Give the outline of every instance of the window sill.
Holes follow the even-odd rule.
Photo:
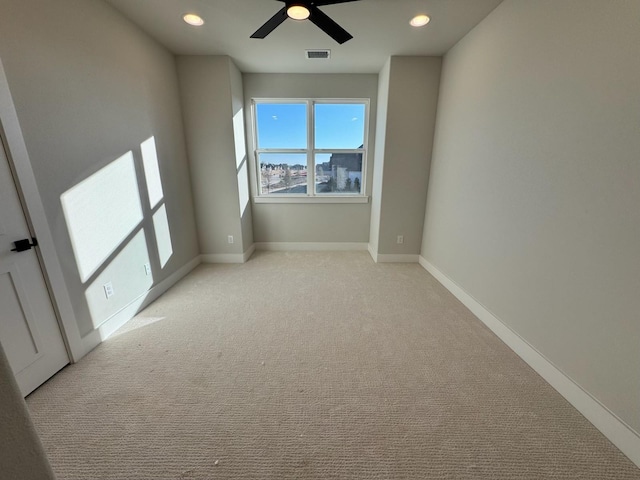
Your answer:
[[[257,204],[281,204],[285,203],[310,204],[360,204],[369,203],[369,196],[341,196],[337,195],[331,196],[298,196],[294,195],[280,196],[270,195],[272,196],[257,196],[253,198],[253,202]]]

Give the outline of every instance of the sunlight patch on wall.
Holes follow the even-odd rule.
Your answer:
[[[173,254],[173,250],[169,226],[167,214],[165,205],[162,205],[158,211],[153,216],[153,222],[156,239],[159,258],[162,269],[167,263]]]
[[[135,169],[133,155],[130,151],[73,187],[61,195],[62,206],[81,280],[85,282],[121,244],[142,221],[143,216]]]
[[[244,117],[242,108],[233,116],[233,125],[235,148],[236,166],[240,167],[243,160],[246,156],[245,138]]]
[[[150,205],[151,208],[155,207],[164,197],[157,155],[157,151],[154,137],[153,136],[141,143],[141,150],[145,177],[147,186]]]
[[[238,191],[239,196],[240,216],[244,216],[245,211],[249,203],[249,184],[247,162],[245,140],[245,133],[243,109],[241,109],[233,116],[233,124],[237,173]]]
[[[144,292],[150,289],[153,283],[153,276],[145,273],[144,265],[150,263],[144,230],[140,230],[134,237],[115,257],[109,264],[92,282],[85,291],[85,296],[91,316],[92,323],[96,328],[137,298]],[[105,283],[111,283],[113,290],[113,295],[107,298],[104,289]]]
[[[239,196],[240,212],[241,216],[244,216],[245,211],[249,203],[249,193],[248,172],[246,158],[242,164],[238,172],[237,176]]]

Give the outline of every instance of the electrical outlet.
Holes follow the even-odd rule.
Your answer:
[[[151,269],[151,267],[149,263],[145,263],[147,264],[144,264],[144,268],[145,274],[146,276],[150,276],[152,272]]]
[[[114,289],[112,283],[113,282],[109,282],[105,284],[104,283],[103,287],[106,298],[108,299],[114,295]]]
[[[231,235],[229,235],[228,238],[228,242],[229,244],[233,244],[234,242],[234,237]]]
[[[402,244],[404,243],[404,239],[403,235],[398,235],[397,238],[397,244]]]

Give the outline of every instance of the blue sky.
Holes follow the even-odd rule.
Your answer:
[[[256,105],[258,140],[258,148],[305,149],[307,145],[306,103],[300,104],[271,104],[265,103]],[[361,104],[315,104],[315,126],[316,148],[325,149],[352,149],[359,148],[363,143],[365,106]],[[293,162],[293,156],[278,161],[294,164],[300,163],[297,154]],[[273,161],[276,157],[270,155],[269,162]]]

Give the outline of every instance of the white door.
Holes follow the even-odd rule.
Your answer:
[[[24,239],[32,240],[9,166],[4,146],[0,137],[0,341],[4,349],[23,395],[27,395],[69,363],[69,359],[37,255],[33,248],[21,252],[11,251],[15,248],[14,242]]]

